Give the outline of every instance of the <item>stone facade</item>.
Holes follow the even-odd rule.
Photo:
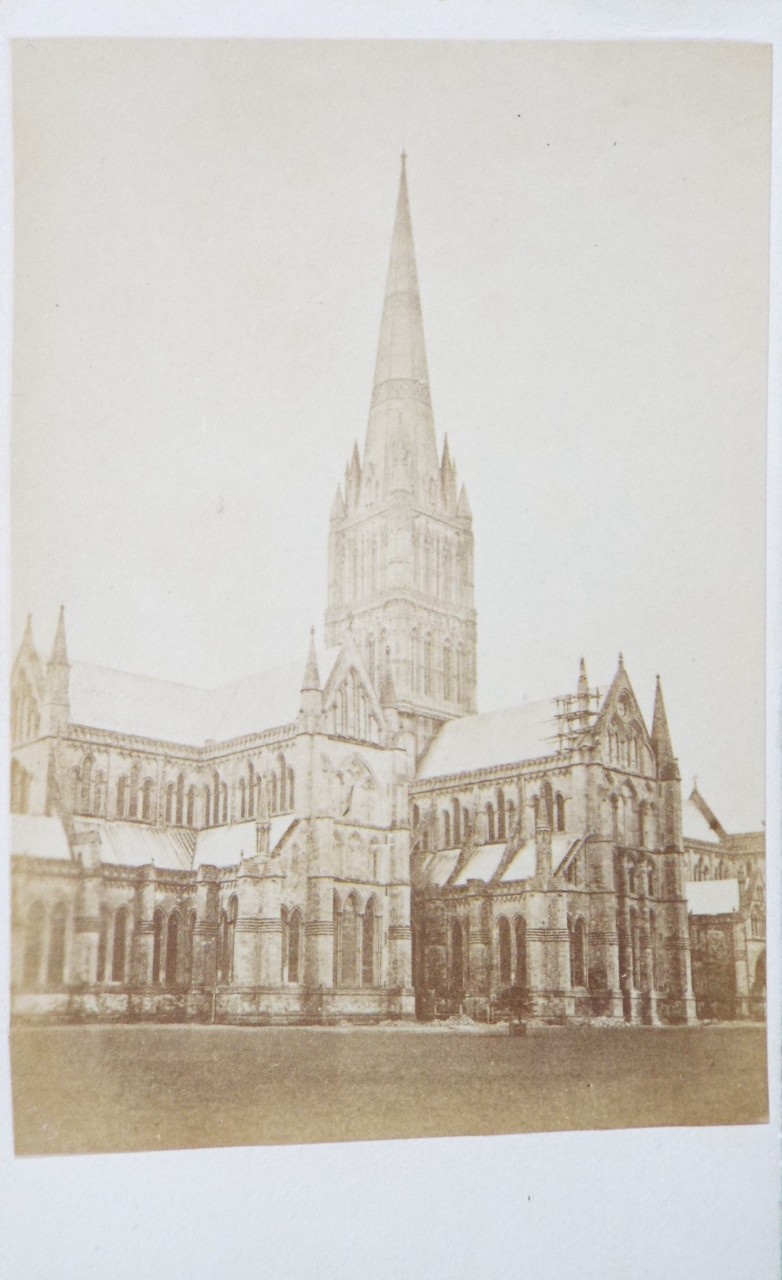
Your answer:
[[[725,837],[721,847],[740,906],[687,898],[714,843],[688,844],[682,830],[681,784],[659,684],[651,729],[647,728],[622,661],[608,690],[591,688],[583,661],[575,692],[549,702],[477,715],[472,515],[447,444],[437,453],[405,173],[403,164],[365,449],[355,448],[331,512],[326,651],[318,654],[313,633],[303,665],[216,690],[200,691],[70,661],[62,610],[48,663],[40,657],[29,622],[12,671],[13,1017],[262,1023],[360,1021],[469,1014],[477,1018],[520,1017],[547,1021],[690,1022],[699,1016],[761,1016],[762,837]]]

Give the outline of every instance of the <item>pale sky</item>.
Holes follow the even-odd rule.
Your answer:
[[[14,48],[15,278],[13,485],[13,641],[32,610],[38,646],[49,652],[59,602],[65,602],[71,657],[211,686],[305,653],[310,624],[322,635],[329,505],[356,438],[363,445],[402,146],[406,152],[433,401],[440,445],[446,430],[475,515],[480,709],[574,689],[581,653],[595,682],[610,681],[619,649],[649,719],[656,671],[662,675],[673,739],[687,788],[693,775],[726,827],[758,828],[763,814],[764,535],[770,55],[760,46],[717,44],[479,44],[25,41]]]

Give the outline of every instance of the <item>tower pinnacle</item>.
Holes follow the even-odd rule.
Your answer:
[[[50,665],[68,665],[68,659],[65,626],[64,607],[62,604],[59,611],[57,626],[50,658]]]
[[[679,777],[678,765],[673,750],[664,702],[660,678],[658,674],[657,678],[651,735],[651,739],[661,777],[672,779]]]
[[[314,691],[321,692],[321,684],[317,660],[315,644],[315,628],[311,627],[309,650],[304,675],[300,692]]]

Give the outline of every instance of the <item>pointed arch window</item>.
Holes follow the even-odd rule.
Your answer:
[[[95,773],[94,778],[92,812],[95,816],[103,816],[104,812],[105,794],[105,780],[104,773],[100,770]]]
[[[557,792],[555,799],[555,825],[557,833],[561,833],[565,831],[565,800],[562,794]]]
[[[129,915],[126,908],[122,907],[117,911],[115,918],[112,952],[111,981],[123,983],[126,979],[128,930]]]
[[[506,803],[503,789],[499,788],[497,792],[497,838],[504,841],[507,837],[506,818]]]
[[[649,914],[649,941],[651,957],[651,975],[652,989],[657,990],[658,983],[657,960],[656,927],[656,916],[653,910]]]
[[[142,793],[142,819],[147,822],[152,822],[154,815],[154,807],[153,803],[154,787],[154,781],[150,778],[146,778],[143,784]]]
[[[127,804],[128,778],[124,775],[118,779],[116,790],[116,816],[123,819],[127,813]]]
[[[189,827],[192,827],[195,823],[196,789],[192,784],[188,790],[187,797],[186,822]]]
[[[510,986],[512,974],[512,962],[511,929],[507,918],[501,916],[498,921],[497,930],[499,966],[499,981],[501,986]]]
[[[340,986],[342,941],[342,909],[339,897],[335,890],[333,894],[333,961],[332,984],[335,987]]]
[[[366,645],[367,653],[367,669],[370,681],[374,684],[375,680],[376,672],[375,641],[374,636],[370,635],[367,639]]]
[[[516,985],[525,990],[528,984],[527,971],[527,947],[526,924],[525,917],[518,915],[515,921],[516,961]]]
[[[512,800],[508,800],[506,806],[506,814],[507,816],[506,823],[509,836],[512,834],[515,828],[516,818],[516,806]]]
[[[180,919],[178,911],[174,911],[169,918],[167,927],[166,938],[165,965],[165,985],[170,988],[177,986],[178,976],[179,944],[180,938]]]
[[[51,913],[50,922],[49,949],[47,961],[47,981],[50,986],[61,986],[65,980],[67,931],[67,906],[61,902],[56,905]]]
[[[239,803],[240,819],[243,820],[247,817],[247,805],[246,784],[244,778],[241,778],[238,785],[239,789]]]
[[[86,814],[92,813],[92,782],[94,761],[92,755],[87,755],[83,761],[81,773],[81,811]]]
[[[25,946],[23,966],[23,987],[27,990],[35,989],[40,985],[45,937],[46,919],[45,908],[41,902],[35,902],[31,906],[27,916],[25,935]]]
[[[486,806],[487,828],[487,838],[490,843],[496,840],[496,830],[495,811],[492,803],[488,802]]]
[[[373,986],[377,984],[378,978],[378,964],[377,947],[379,935],[376,900],[373,896],[366,905],[362,922],[362,961],[361,980],[363,986]]]
[[[586,987],[586,933],[585,924],[582,918],[578,917],[575,921],[569,918],[568,923],[570,950],[570,958],[571,984],[576,987]]]
[[[140,765],[138,761],[134,761],[130,768],[127,798],[127,816],[132,820],[137,820],[140,798],[139,790],[140,788]]]
[[[464,936],[462,926],[459,920],[453,920],[451,927],[451,985],[457,991],[462,991],[464,984]]]
[[[420,692],[421,680],[420,643],[419,633],[417,628],[413,628],[411,635],[411,671],[412,689],[414,693]]]
[[[208,784],[204,788],[204,813],[203,824],[206,828],[210,825],[211,813],[211,790]]]
[[[27,813],[29,806],[29,793],[32,776],[14,759],[11,766],[11,809],[13,813]]]
[[[191,910],[188,917],[187,926],[186,952],[185,963],[185,972],[187,985],[192,986],[194,980],[195,964],[195,946],[197,919],[197,914],[195,910]]]
[[[100,984],[106,980],[109,939],[111,924],[111,914],[105,906],[100,910],[100,928],[98,940],[96,971],[96,981]]]
[[[458,799],[454,798],[452,803],[453,821],[453,840],[455,847],[461,843],[462,836],[461,831],[461,820],[462,810],[461,805]]]
[[[303,929],[301,913],[295,909],[290,916],[288,928],[288,981],[293,984],[298,984],[302,981],[301,968],[301,960]]]
[[[635,990],[641,990],[640,941],[640,925],[638,912],[633,909],[630,914],[630,936],[632,984]]]
[[[289,913],[287,907],[281,906],[281,948],[280,952],[281,968],[281,981],[284,985],[288,980],[288,958],[289,936]]]
[[[342,964],[341,975],[341,985],[347,987],[354,987],[358,985],[358,950],[359,946],[358,915],[358,903],[355,895],[351,894],[346,901],[342,915],[341,960]]]
[[[165,944],[165,930],[166,924],[165,915],[161,908],[154,912],[153,923],[153,945],[152,968],[152,984],[157,985],[161,983],[163,971]]]
[[[176,814],[176,792],[175,785],[172,781],[166,788],[165,811],[165,821],[167,825],[173,825]]]
[[[453,554],[450,545],[446,544],[443,553],[443,596],[446,601],[451,601],[453,597]]]
[[[285,812],[287,807],[287,768],[285,759],[283,755],[279,754],[277,758],[279,793],[278,791],[279,812]]]
[[[443,810],[443,828],[444,848],[449,849],[452,847],[451,816],[449,810]]]
[[[227,910],[222,910],[220,918],[218,968],[218,981],[226,985],[233,980],[234,950],[235,928],[238,915],[238,901],[235,895],[231,896]]]

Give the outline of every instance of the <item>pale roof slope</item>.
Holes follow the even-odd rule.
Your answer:
[[[424,756],[418,774],[420,780],[519,762],[553,754],[558,751],[558,741],[555,700],[547,699],[452,720],[442,726]]]
[[[13,814],[11,818],[11,850],[14,855],[24,855],[30,857],[71,861],[71,852],[67,836],[61,818],[56,816]]]
[[[77,832],[95,830],[99,840],[99,858],[102,863],[127,867],[138,867],[152,864],[164,870],[188,870],[192,868],[195,837],[192,832],[181,829],[161,829],[146,824],[128,821],[108,820],[91,817],[74,819],[74,827]]]
[[[690,798],[682,802],[682,827],[684,838],[712,844],[718,846],[720,842],[716,834],[702,813]]]
[[[689,913],[699,915],[712,915],[736,913],[739,909],[739,886],[736,878],[710,881],[695,881],[686,883],[685,890]]]
[[[300,660],[208,690],[90,664],[73,662],[70,674],[71,722],[92,727],[177,743],[199,746],[209,740],[224,741],[292,723],[298,714],[305,655]],[[321,670],[330,671],[335,655],[334,649],[321,654]]]

